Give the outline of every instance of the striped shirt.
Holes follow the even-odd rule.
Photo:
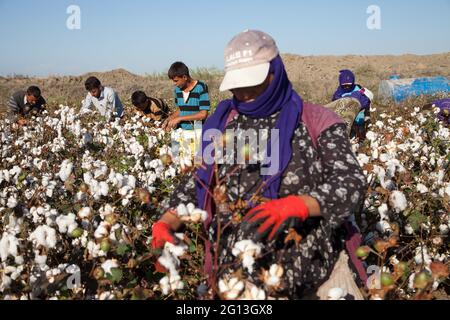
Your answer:
[[[13,121],[17,119],[19,115],[24,116],[28,115],[31,113],[37,112],[37,113],[41,112],[46,104],[45,99],[41,96],[37,101],[35,105],[31,105],[27,102],[26,95],[27,95],[25,91],[18,91],[13,94],[10,98],[7,104],[8,114],[8,118]]]
[[[187,100],[186,101],[183,95],[183,92],[180,88],[176,87],[174,91],[175,102],[176,106],[180,109],[180,116],[190,116],[195,115],[201,111],[210,111],[210,107],[211,107],[208,89],[208,87],[204,82],[198,81],[196,85],[189,93]],[[194,128],[193,122],[183,122],[180,124],[182,129],[187,130],[193,130]]]

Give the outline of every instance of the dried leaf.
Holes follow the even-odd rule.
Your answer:
[[[290,228],[287,236],[284,242],[286,244],[288,244],[290,241],[294,241],[296,245],[296,247],[299,247],[301,243],[302,239],[302,236],[297,233],[295,229],[291,228]]]

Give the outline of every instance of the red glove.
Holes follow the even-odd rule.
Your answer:
[[[309,211],[305,203],[297,196],[290,196],[285,198],[268,202],[261,205],[251,210],[244,218],[244,222],[252,224],[262,224],[256,232],[262,237],[266,232],[271,230],[269,237],[270,241],[280,232],[285,228],[284,224],[288,222],[288,220],[293,218],[300,219],[303,223],[309,216]]]
[[[175,245],[178,243],[178,242],[173,233],[169,224],[165,223],[166,222],[159,221],[153,225],[152,234],[153,239],[152,240],[152,248],[155,249],[162,249],[167,241]]]

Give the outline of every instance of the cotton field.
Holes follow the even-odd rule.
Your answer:
[[[57,111],[32,119],[32,125],[21,127],[0,119],[1,160],[0,170],[0,299],[101,299],[195,299],[201,296],[226,299],[284,299],[276,294],[283,285],[283,265],[272,265],[269,270],[260,270],[264,286],[258,287],[239,273],[227,274],[210,288],[202,271],[204,248],[201,225],[208,215],[191,203],[180,204],[176,213],[188,226],[185,233],[177,234],[179,245],[166,244],[164,250],[151,250],[151,227],[162,212],[161,204],[170,194],[181,177],[192,165],[189,160],[172,158],[170,149],[171,137],[148,120],[134,117],[107,123],[97,115],[80,116],[74,108],[60,106]],[[364,236],[364,243],[357,253],[367,267],[378,267],[370,277],[379,285],[369,285],[364,291],[367,299],[431,299],[448,295],[450,183],[450,129],[437,121],[434,111],[424,111],[417,105],[407,109],[373,110],[372,124],[365,143],[353,142],[354,150],[370,184],[364,206],[355,218]],[[243,270],[252,270],[261,252],[260,245],[249,240],[237,244],[232,253]],[[341,300],[340,287],[330,291],[330,299]]]

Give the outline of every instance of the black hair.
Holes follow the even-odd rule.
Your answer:
[[[94,89],[99,88],[101,87],[101,83],[99,79],[95,77],[90,77],[86,80],[85,85],[85,87],[87,91],[90,91]]]
[[[148,100],[148,98],[145,92],[141,91],[137,91],[133,93],[131,98],[132,102],[132,104],[136,107],[142,107]]]
[[[41,89],[40,91],[39,87],[35,86],[30,86],[27,90],[27,95],[31,96],[35,96],[33,97],[37,98],[41,97]]]
[[[182,62],[177,62],[173,63],[168,72],[168,77],[172,80],[176,77],[181,77],[185,76],[190,77],[190,75],[189,68]]]

